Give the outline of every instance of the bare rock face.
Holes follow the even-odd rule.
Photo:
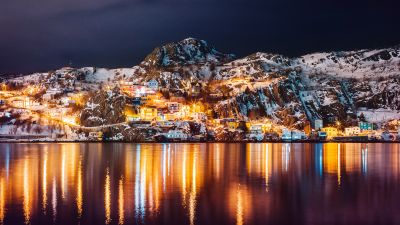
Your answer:
[[[215,48],[211,46],[205,41],[192,38],[188,38],[179,42],[173,43],[169,43],[163,46],[155,48],[152,53],[147,56],[142,65],[147,66],[154,66],[158,67],[163,66],[179,66],[200,63],[211,62],[220,63],[230,61],[235,57],[233,55],[225,54],[218,52]]]
[[[105,125],[116,124],[124,122],[126,119],[124,113],[124,108],[126,101],[125,97],[121,94],[119,88],[114,88],[113,90],[101,91],[95,95],[87,102],[86,107],[82,110],[80,119],[83,126],[89,127],[93,127]]]
[[[237,96],[226,101],[219,102],[214,108],[215,111],[218,117],[225,118],[223,117],[243,118],[243,116],[253,120],[263,118],[268,118],[278,122],[278,123],[289,127],[302,128],[306,120],[306,116],[304,110],[294,92],[291,88],[290,81],[287,80],[282,82],[273,83],[265,88],[252,91],[247,91]]]
[[[227,142],[236,142],[243,141],[245,138],[245,134],[243,131],[239,130],[231,130],[226,128],[220,127],[215,130],[215,139],[216,141]]]

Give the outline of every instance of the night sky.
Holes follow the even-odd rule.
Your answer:
[[[290,56],[296,56],[317,51],[346,50],[385,47],[400,44],[400,1],[396,0],[296,0],[141,0],[1,0],[0,5],[0,74],[15,74],[45,71],[69,65],[76,67],[93,66],[113,68],[118,67],[129,67],[138,63],[156,47],[168,42],[178,41],[187,37],[193,37],[206,40],[222,52],[236,54],[239,58],[257,51],[279,53]]]

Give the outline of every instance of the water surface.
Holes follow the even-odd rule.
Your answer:
[[[60,144],[46,143],[42,144],[0,144],[0,224],[69,224],[191,224],[338,224],[400,224],[400,144],[359,144],[355,143],[343,144],[330,143],[324,144],[301,143],[289,144],[273,144],[136,144],[66,143]]]

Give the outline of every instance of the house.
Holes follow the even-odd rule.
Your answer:
[[[146,96],[146,87],[142,85],[133,85],[131,89],[131,93],[130,94],[131,96],[140,97]]]
[[[174,113],[163,113],[161,116],[161,120],[168,121],[173,121],[179,118],[179,116],[178,116]]]
[[[260,124],[254,124],[250,126],[249,132],[252,133],[263,133],[263,126]]]
[[[201,112],[196,112],[192,114],[192,116],[194,120],[203,121],[207,119],[207,117],[205,113]]]
[[[219,121],[220,125],[222,125],[230,129],[237,129],[239,127],[239,123],[236,119],[232,118],[224,118]]]
[[[180,130],[170,130],[165,134],[164,135],[167,139],[174,140],[186,140],[188,139],[188,135]]]
[[[171,102],[184,103],[186,102],[184,101],[186,101],[184,97],[174,96],[172,97],[171,97],[169,101]]]
[[[168,110],[172,113],[179,112],[181,108],[181,104],[177,102],[168,102],[166,103]]]
[[[345,130],[345,135],[347,136],[351,136],[358,135],[362,132],[361,131],[360,127],[355,126],[353,127],[346,127]]]
[[[138,106],[142,105],[143,101],[142,103],[142,98],[140,97],[133,97],[131,101],[134,106]]]
[[[305,124],[304,129],[305,134],[309,136],[312,132],[311,126],[309,121],[308,120]]]
[[[140,120],[140,116],[138,115],[127,115],[126,117],[127,121],[136,121]]]
[[[318,140],[322,141],[327,139],[327,133],[323,131],[318,131],[317,135],[318,139]]]
[[[373,124],[368,122],[359,122],[359,127],[361,131],[369,131],[373,130]]]
[[[50,88],[48,89],[47,89],[45,94],[41,97],[45,100],[50,100],[54,99],[57,94],[62,94],[62,91],[57,88]]]
[[[192,83],[190,91],[191,96],[196,97],[197,95],[198,97],[201,92],[201,85],[198,83]]]
[[[88,135],[88,140],[93,141],[101,141],[103,138],[103,133],[101,132],[90,132]]]
[[[256,124],[258,125],[251,125],[249,132],[248,139],[258,141],[262,141],[264,139],[264,135],[263,128],[261,124]]]
[[[150,89],[152,89],[154,91],[158,90],[159,84],[157,80],[153,79],[149,80],[147,83],[146,81],[146,86]]]
[[[281,136],[282,141],[291,141],[292,139],[292,134],[291,130],[285,128],[283,129],[282,130],[282,138]]]
[[[328,139],[330,139],[334,137],[338,136],[338,129],[334,127],[325,127],[321,129],[322,131],[326,133]]]
[[[323,120],[319,119],[315,119],[312,124],[312,128],[316,130],[321,130],[323,127]]]
[[[153,107],[141,107],[140,110],[140,119],[142,120],[149,121],[153,120],[157,118],[158,112],[157,108]]]
[[[307,139],[307,137],[304,131],[293,130],[291,136],[292,134],[292,140],[303,140]]]
[[[14,100],[12,100],[11,103],[14,107],[23,108],[25,107],[25,101],[18,99]]]

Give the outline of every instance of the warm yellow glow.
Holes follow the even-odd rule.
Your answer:
[[[105,183],[104,200],[105,214],[106,220],[105,218],[105,223],[108,224],[111,222],[111,186],[110,179],[109,170],[108,167],[106,171]]]
[[[42,184],[42,208],[44,213],[46,214],[47,202],[47,167],[48,155],[48,151],[46,150],[44,154],[43,167]]]
[[[185,206],[186,202],[186,182],[187,174],[186,176],[187,170],[186,168],[187,164],[187,153],[186,149],[184,149],[183,154],[182,171],[182,192],[183,206]]]
[[[77,124],[77,119],[76,117],[68,116],[63,116],[62,118],[62,122],[67,125],[74,126],[79,126],[78,122]]]
[[[63,147],[62,151],[62,155],[61,170],[61,194],[63,199],[65,199],[66,183],[67,183],[66,180],[66,151]]]
[[[30,223],[31,209],[31,204],[30,187],[29,178],[30,180],[29,173],[28,160],[29,159],[25,158],[24,163],[23,183],[23,191],[24,189],[23,196],[23,207],[25,222],[25,224],[29,224]]]
[[[327,143],[324,149],[323,155],[324,155],[323,161],[324,165],[324,171],[328,172],[326,173],[337,174],[338,170],[338,163],[339,165],[338,158],[339,155],[338,152],[337,144],[333,143]]]
[[[192,171],[192,187],[191,192],[189,198],[189,214],[190,224],[193,225],[194,225],[195,216],[196,212],[196,175],[197,169],[196,165],[197,157],[195,153],[193,160]]]
[[[237,196],[236,213],[236,224],[238,225],[242,225],[244,224],[243,213],[243,197],[239,186],[238,190],[237,191]]]
[[[55,178],[53,179],[52,196],[52,204],[53,216],[53,220],[55,221],[57,214],[57,187]]]
[[[6,206],[5,192],[6,194],[5,186],[5,182],[3,178],[1,178],[0,181],[0,224],[3,224],[4,219],[6,210],[5,208]]]
[[[338,184],[340,187],[341,181],[341,161],[340,163],[341,153],[340,144],[338,144],[338,163],[337,167],[339,168],[337,168],[338,174],[337,173],[338,180]]]
[[[262,146],[265,146],[264,151],[264,174],[266,186],[266,190],[268,190],[269,180],[269,176],[270,171],[269,169],[271,157],[270,159],[269,155],[269,146],[268,144],[266,144]]]
[[[121,177],[120,181],[119,179],[118,202],[118,208],[119,220],[118,224],[120,225],[124,224],[124,197],[123,182],[123,178]]]
[[[228,197],[228,204],[230,213],[233,218],[235,218],[236,222],[237,225],[241,225],[246,224],[246,218],[248,218],[250,214],[251,216],[252,204],[250,196],[249,198],[250,193],[249,192],[246,188],[246,186],[239,184],[234,184],[229,188]]]
[[[82,164],[81,157],[79,161],[78,172],[77,190],[76,199],[77,209],[78,217],[79,219],[82,215],[82,211],[83,211],[82,207],[83,203],[82,182]]]

